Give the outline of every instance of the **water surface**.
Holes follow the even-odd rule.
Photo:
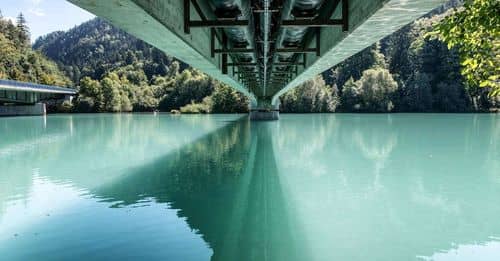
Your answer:
[[[242,115],[184,116],[157,115],[61,115],[42,117],[0,118],[0,260],[342,260],[500,260],[500,116],[467,114],[323,115],[283,115],[277,122],[250,122]]]

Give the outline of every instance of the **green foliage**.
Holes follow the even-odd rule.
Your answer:
[[[346,101],[343,105],[343,109],[350,111],[356,110],[374,112],[391,112],[394,108],[394,101],[393,103],[394,95],[398,88],[398,84],[393,78],[390,72],[387,69],[377,68],[365,70],[360,80],[354,82],[351,78],[344,87],[343,99]]]
[[[212,92],[214,82],[207,76],[196,70],[190,69],[185,70],[181,73],[173,73],[169,75],[172,77],[155,76],[151,85],[146,82],[142,76],[141,70],[135,70],[131,67],[127,66],[125,68],[121,67],[114,71],[107,73],[101,80],[94,80],[89,77],[85,77],[80,80],[79,98],[77,100],[76,111],[81,112],[119,112],[142,111],[151,111],[155,110],[159,107],[164,111],[177,110],[184,106],[200,102]],[[178,70],[178,62],[171,65],[173,71]]]
[[[123,98],[122,94],[123,90],[120,90],[122,86],[117,74],[111,73],[104,78],[103,78],[101,82],[102,90],[102,94],[104,98],[104,107],[105,111],[114,112],[122,112],[122,98]]]
[[[64,101],[60,104],[57,105],[57,110],[58,112],[69,113],[73,111],[73,105],[70,101],[66,100],[67,101]]]
[[[356,80],[360,79],[363,71],[372,67],[376,62],[376,58],[374,57],[375,51],[376,46],[372,46],[362,51],[336,66],[331,69],[323,74],[326,82],[328,85],[333,86],[335,85],[340,87],[344,85],[351,77]]]
[[[180,108],[181,113],[239,113],[248,112],[249,104],[248,100],[245,96],[228,86],[224,84],[216,83],[214,91],[211,95],[204,98],[201,103],[196,103],[193,101],[189,104]]]
[[[470,85],[490,88],[493,96],[500,95],[500,1],[496,0],[467,0],[463,8],[457,10],[446,17],[440,22],[436,24],[435,30],[429,35],[437,38],[447,43],[448,48],[457,48],[460,55],[462,69],[462,73]]]
[[[281,99],[281,111],[286,112],[310,113],[325,112],[334,112],[339,102],[339,98],[336,90],[327,85],[322,77],[318,75],[311,80],[292,90],[283,95]]]
[[[93,80],[89,77],[84,77],[80,82],[79,95],[75,109],[78,112],[93,112],[104,111],[104,97],[102,93],[101,87],[101,83],[99,81]]]
[[[463,112],[467,110],[467,104],[463,103],[463,99],[464,91],[463,89],[457,89],[457,85],[452,84],[444,82],[440,82],[437,87],[437,91],[434,95],[434,102],[435,102],[434,106],[438,111],[445,112]]]
[[[82,112],[120,112],[143,111],[152,111],[158,106],[158,100],[154,95],[153,87],[149,86],[133,86],[125,75],[121,77],[115,72],[110,72],[100,81],[90,79],[89,77],[84,77],[80,82],[80,90],[75,111]]]
[[[398,84],[393,78],[391,74],[388,70],[380,68],[375,69],[370,69],[363,72],[363,75],[359,82],[361,92],[360,95],[362,103],[362,110],[377,112],[390,112],[394,109],[393,97],[398,88]]]
[[[134,89],[133,110],[134,111],[150,111],[155,110],[158,106],[159,101],[156,95],[152,86],[144,86],[141,88]]]
[[[341,100],[342,109],[345,111],[356,111],[360,109],[361,103],[360,95],[361,91],[359,84],[352,77],[347,80],[347,81],[343,87],[342,91]]]
[[[191,102],[191,103],[180,108],[180,113],[191,114],[210,113],[212,104],[210,97],[205,97],[201,103],[197,103]]]
[[[29,45],[29,31],[24,17],[21,13],[18,18],[18,23],[16,27],[9,21],[0,17],[0,78],[5,79],[9,79],[50,85],[65,86],[72,86],[71,82],[58,68],[56,64],[50,61],[37,51],[33,51]]]
[[[177,109],[187,104],[193,103],[198,103],[202,101],[204,97],[208,96],[212,93],[214,86],[213,80],[206,75],[197,70],[193,70],[184,70],[181,74],[176,75],[173,90],[160,101],[159,108],[163,111],[170,111],[174,109]]]
[[[210,97],[210,102],[211,107],[210,111],[216,113],[242,113],[248,111],[249,103],[247,98],[227,85],[223,84],[217,83],[214,91]]]
[[[74,110],[77,112],[81,112],[86,113],[96,112],[97,105],[96,107],[95,102],[95,100],[94,99],[90,97],[80,96],[76,102],[74,106]]]
[[[19,41],[23,46],[28,47],[30,44],[30,36],[29,29],[27,25],[27,22],[23,14],[21,13],[20,12],[16,20],[17,34]]]
[[[460,72],[460,58],[457,48],[448,49],[447,45],[436,39],[431,39],[425,36],[432,30],[434,25],[446,17],[448,8],[459,6],[460,1],[451,1],[443,8],[435,11],[405,27],[335,67],[326,76],[326,81],[338,85],[341,93],[341,110],[346,111],[384,111],[388,103],[386,99],[379,99],[368,101],[363,98],[366,88],[363,90],[361,83],[362,73],[371,68],[387,68],[398,86],[396,92],[390,92],[389,99],[394,107],[393,111],[414,112],[458,112],[478,110],[487,110],[497,105],[492,97],[487,97],[486,89],[479,89],[466,84]],[[379,102],[383,103],[375,106]]]
[[[87,76],[93,79],[101,79],[108,73],[113,71],[117,72],[121,70],[120,75],[128,70],[132,70],[130,75],[127,76],[131,82],[137,85],[142,81],[151,81],[155,75],[159,75],[164,76],[168,74],[169,66],[172,62],[172,58],[167,56],[161,51],[126,33],[101,19],[96,18],[72,29],[66,32],[55,32],[39,38],[34,43],[33,48],[39,50],[50,58],[56,61],[65,73],[77,84],[81,78]],[[181,65],[183,69],[187,67],[186,65]]]
[[[402,103],[405,107],[407,111],[414,112],[428,112],[432,111],[433,107],[433,97],[431,85],[431,78],[428,74],[424,73],[417,72],[409,82],[409,86],[406,86],[402,100]]]

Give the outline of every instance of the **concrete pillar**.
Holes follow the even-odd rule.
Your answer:
[[[35,116],[46,115],[46,107],[44,103],[36,103],[38,104],[28,105],[10,105],[0,106],[0,116]]]
[[[74,97],[74,95],[65,95],[63,101],[69,101],[71,103],[73,101]]]
[[[279,120],[279,104],[275,104],[275,105],[272,104],[270,99],[259,98],[256,106],[251,106],[249,117],[250,115],[250,120],[255,121],[264,121]]]
[[[279,120],[279,110],[250,110],[250,120],[255,121],[264,121]]]

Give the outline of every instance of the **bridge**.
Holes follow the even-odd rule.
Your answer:
[[[68,99],[76,95],[77,91],[73,89],[32,83],[0,79],[0,116],[19,115],[44,115],[46,112],[45,103],[39,103],[45,101]]]
[[[309,79],[339,63],[444,3],[447,0],[187,0],[121,0],[117,1],[67,0],[101,17],[129,33],[192,66],[225,83],[249,97],[251,102],[250,119],[279,119],[279,96]]]

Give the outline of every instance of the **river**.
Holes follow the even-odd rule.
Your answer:
[[[0,260],[311,260],[500,260],[500,114],[334,114],[282,115],[278,122],[249,122],[244,115],[215,115],[83,114],[40,117],[0,118]]]

